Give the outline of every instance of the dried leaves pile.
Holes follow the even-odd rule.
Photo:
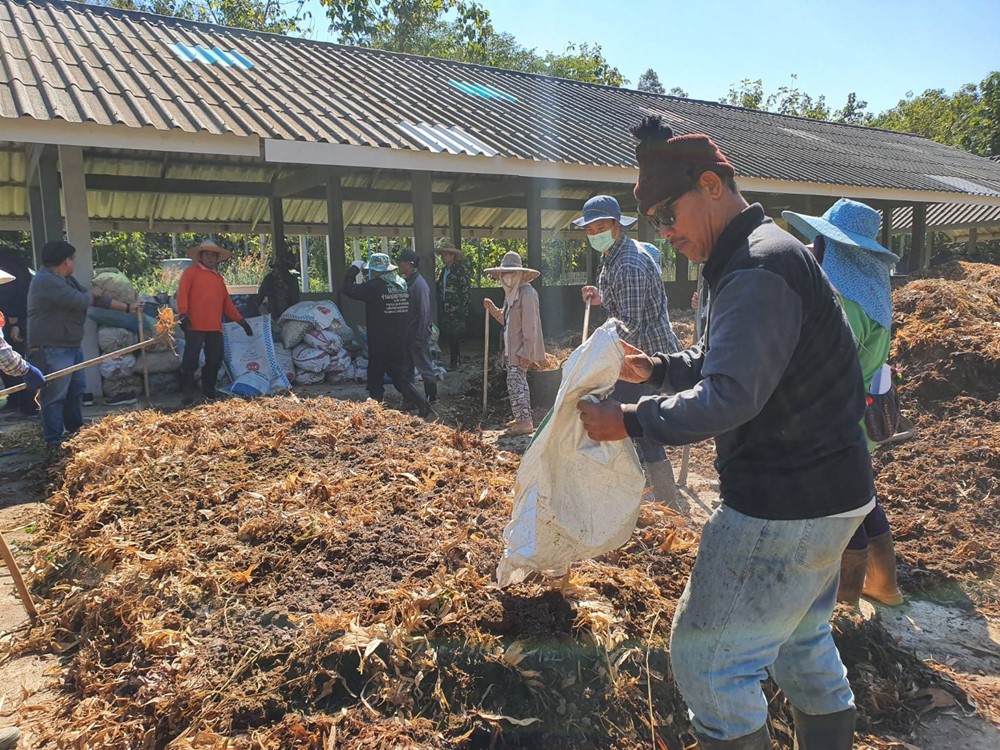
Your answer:
[[[943,599],[956,595],[954,589],[940,587],[945,576],[975,583],[981,604],[996,609],[1000,596],[995,578],[1000,552],[1000,408],[1000,267],[955,261],[927,271],[894,293],[894,340],[891,361],[902,369],[906,379],[900,389],[903,412],[916,424],[916,439],[875,452],[880,497],[886,505],[901,557],[904,581],[909,589],[922,588]]]
[[[535,582],[500,591],[493,582],[517,459],[483,444],[476,437],[375,406],[324,399],[279,398],[214,404],[169,415],[140,411],[107,419],[77,435],[32,568],[46,623],[21,648],[53,649],[66,655],[65,697],[34,712],[44,727],[44,746],[122,748],[601,748],[680,747],[691,740],[685,710],[668,670],[669,622],[692,561],[696,536],[668,512],[646,505],[628,546],[576,568],[560,590]],[[886,649],[851,625],[837,636],[853,656],[851,675],[865,682],[863,710],[870,725],[905,727],[913,713],[900,699],[933,680],[918,664],[886,672],[872,666]],[[775,709],[773,731],[779,739],[790,720],[785,709]]]
[[[536,581],[502,591],[493,584],[517,461],[467,434],[367,404],[289,397],[213,404],[169,415],[142,411],[109,418],[77,435],[32,570],[46,621],[20,648],[52,649],[66,656],[64,697],[40,709],[46,746],[122,748],[599,748],[680,747],[691,740],[685,711],[668,669],[669,623],[692,561],[697,536],[667,512],[645,505],[629,545],[576,568],[559,591]],[[917,440],[880,452],[880,492],[889,507],[909,581],[948,572],[980,578],[992,574],[997,545],[998,406],[981,395],[997,392],[996,317],[991,330],[981,310],[997,303],[995,281],[982,290],[967,279],[917,280],[896,294],[898,343],[894,356],[908,371],[903,399],[920,432]],[[839,616],[835,628],[867,728],[880,734],[907,729],[920,705],[913,696],[942,680],[892,644],[879,622]],[[953,377],[981,383],[983,390],[941,400],[942,385]],[[772,734],[787,747],[789,718],[780,700],[772,702]]]
[[[609,560],[582,565],[560,593],[534,583],[500,592],[492,582],[509,513],[516,457],[498,452],[467,433],[425,423],[371,404],[284,398],[210,405],[169,415],[141,411],[107,419],[75,437],[62,486],[51,499],[51,512],[32,568],[47,624],[22,648],[52,648],[68,655],[67,697],[47,718],[48,742],[58,747],[171,748],[418,747],[536,746],[542,736],[548,747],[637,746],[653,711],[666,739],[684,730],[679,695],[666,678],[666,625],[688,568],[693,534],[673,528],[670,517],[647,513],[631,544]],[[657,680],[653,704],[646,697],[647,675]],[[656,624],[649,655],[645,641]]]

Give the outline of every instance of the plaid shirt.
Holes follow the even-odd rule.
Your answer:
[[[609,316],[618,319],[620,337],[648,354],[678,352],[683,348],[671,328],[667,307],[668,302],[659,270],[650,256],[622,231],[619,237],[602,259],[598,280],[598,286],[602,304]]]
[[[0,370],[5,374],[16,377],[27,373],[28,363],[15,351],[5,339],[2,332],[5,322],[4,316],[0,312]]]

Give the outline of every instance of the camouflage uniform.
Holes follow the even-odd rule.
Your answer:
[[[465,333],[471,294],[471,282],[468,270],[462,261],[456,258],[451,267],[444,267],[437,280],[438,319],[441,338],[449,343],[452,369],[458,366],[460,341]],[[448,278],[445,284],[445,272],[448,272]]]

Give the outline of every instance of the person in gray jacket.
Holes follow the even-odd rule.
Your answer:
[[[87,310],[91,306],[131,313],[142,308],[141,303],[133,305],[84,289],[74,277],[76,248],[61,239],[47,242],[42,250],[42,264],[29,285],[27,307],[29,360],[47,375],[83,362],[82,344]],[[85,382],[82,370],[46,383],[42,389],[40,399],[43,434],[49,448],[56,448],[62,443],[64,432],[73,434],[83,426],[82,404]]]
[[[406,334],[407,351],[410,362],[409,366],[411,370],[415,366],[421,376],[426,397],[429,403],[436,402],[438,394],[437,374],[431,353],[431,340],[432,330],[429,285],[418,270],[419,258],[413,250],[405,250],[400,255],[398,265],[399,270],[407,284],[409,304],[409,315]],[[415,408],[416,404],[405,403],[406,408]]]
[[[853,335],[827,276],[805,246],[766,217],[760,204],[749,205],[736,187],[734,167],[706,134],[676,136],[659,117],[649,117],[634,129],[639,175],[635,190],[640,212],[688,259],[701,264],[711,302],[703,339],[693,348],[677,353],[649,355],[634,349],[626,356],[620,376],[624,381],[656,384],[661,395],[643,398],[636,404],[579,402],[580,416],[591,439],[612,440],[643,436],[664,444],[681,445],[715,437],[722,504],[703,527],[696,563],[675,611],[670,646],[672,672],[690,711],[699,746],[708,750],[769,750],[768,704],[759,684],[769,671],[792,706],[796,747],[809,750],[848,750],[852,747],[856,713],[854,697],[829,624],[838,588],[841,552],[875,502],[871,462],[860,421],[865,408],[865,391]]]

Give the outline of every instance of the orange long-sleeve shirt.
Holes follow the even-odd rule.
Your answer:
[[[186,269],[181,278],[177,294],[177,302],[178,314],[187,316],[191,324],[191,330],[222,332],[222,313],[232,322],[239,322],[244,319],[233,304],[225,285],[224,279],[218,272],[209,269],[199,263],[195,263]]]

